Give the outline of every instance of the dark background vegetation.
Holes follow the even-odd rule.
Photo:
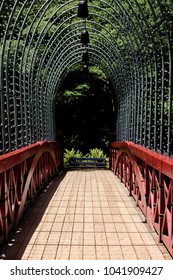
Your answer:
[[[88,73],[85,73],[82,66],[78,66],[72,71],[68,75],[63,82],[57,94],[56,103],[56,115],[57,131],[61,131],[64,136],[64,145],[66,149],[78,149],[85,154],[91,149],[96,147],[101,149],[107,153],[107,149],[109,142],[109,134],[115,130],[116,115],[115,102],[112,87],[108,79],[100,69],[94,66],[89,67]]]

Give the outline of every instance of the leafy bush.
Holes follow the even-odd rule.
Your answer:
[[[108,157],[104,154],[103,150],[97,148],[91,149],[90,149],[88,154],[84,155],[83,155],[81,151],[77,150],[76,151],[73,147],[71,150],[65,149],[64,156],[64,167],[67,168],[69,167],[69,162],[72,157],[76,157],[76,158],[80,157],[95,158],[105,158],[107,164],[106,165],[107,169],[109,166],[109,162]]]
[[[103,150],[96,148],[92,149],[90,149],[88,155],[87,153],[86,157],[91,158],[105,158],[106,162],[106,167],[109,168],[109,161],[108,157],[104,154]]]
[[[67,168],[69,167],[69,162],[72,157],[83,157],[83,154],[78,150],[76,151],[73,147],[71,150],[65,149],[64,156],[64,167]]]
[[[90,149],[88,154],[86,156],[90,158],[105,158],[106,160],[107,156],[104,154],[103,150],[96,148],[92,149]]]

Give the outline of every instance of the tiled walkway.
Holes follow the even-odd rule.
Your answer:
[[[16,232],[12,234],[8,245],[1,247],[0,252],[1,259],[23,259],[27,260],[38,259],[57,259],[70,260],[75,259],[79,260],[84,259],[92,259],[97,260],[103,259],[107,260],[140,259],[172,259],[163,244],[158,243],[158,238],[155,232],[150,232],[145,222],[145,218],[139,209],[135,205],[133,198],[128,196],[128,192],[124,186],[114,174],[108,170],[85,170],[83,171],[70,171],[59,176],[54,181],[37,199],[32,206],[27,211],[24,218]]]

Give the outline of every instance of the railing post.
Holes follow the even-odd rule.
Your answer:
[[[8,237],[8,224],[7,220],[8,210],[8,199],[7,182],[7,175],[5,171],[4,174],[4,180],[1,190],[1,199],[2,205],[1,209],[2,213],[3,229],[3,237],[4,241],[7,241]]]
[[[164,197],[164,185],[162,184],[160,184],[159,189],[159,211],[160,209],[159,214],[159,234],[158,232],[159,236],[159,242],[163,241],[162,240],[162,230],[164,215],[165,206]]]
[[[133,176],[132,169],[132,165],[130,161],[129,163],[129,195],[132,196],[133,183],[133,179],[132,176]]]

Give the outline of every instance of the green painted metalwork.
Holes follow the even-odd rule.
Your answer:
[[[115,122],[116,140],[121,141],[128,140],[149,148],[160,153],[172,156],[173,152],[173,44],[173,5],[171,0],[158,0],[154,1],[148,0],[125,0],[121,1],[115,0],[87,1],[89,16],[84,19],[77,17],[79,1],[43,0],[24,0],[12,1],[2,0],[0,4],[0,132],[0,155],[21,147],[26,146],[39,140],[56,140],[54,103],[58,90],[64,79],[76,64],[82,64],[82,54],[87,49],[89,58],[89,65],[97,65],[105,72],[113,86],[118,110]],[[81,45],[81,34],[86,29],[89,34],[89,44]]]

